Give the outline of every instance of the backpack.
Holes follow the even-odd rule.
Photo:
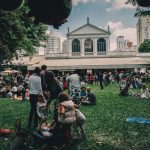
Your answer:
[[[81,110],[75,109],[76,119],[77,123],[82,124],[84,124],[86,120],[86,119],[85,115],[80,111]]]
[[[74,104],[70,99],[69,101],[65,101],[59,104],[58,109],[58,122],[64,124],[72,124],[76,122],[76,118],[75,113]]]

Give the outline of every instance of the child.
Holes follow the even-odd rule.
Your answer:
[[[59,122],[65,125],[66,130],[68,130],[71,135],[70,126],[71,124],[76,123],[77,125],[77,136],[81,138],[84,133],[83,127],[82,126],[85,122],[86,119],[83,113],[80,112],[77,108],[78,108],[76,104],[75,105],[71,99],[70,101],[70,96],[66,93],[62,92],[58,97],[59,104],[58,105],[58,122]]]
[[[66,145],[71,144],[72,139],[71,134],[71,125],[76,122],[75,109],[74,104],[70,97],[67,93],[63,92],[61,92],[58,97],[58,102],[57,107],[58,105],[57,111],[58,109],[57,113],[58,111],[58,124],[59,122],[62,126],[62,130],[64,133],[65,137]]]
[[[39,94],[37,100],[38,101],[37,104],[37,111],[38,117],[42,120],[46,120],[47,118],[47,101],[45,100],[43,95],[41,94]]]
[[[68,94],[64,92],[61,92],[58,97],[58,122],[59,122],[63,124],[71,124],[75,122],[76,120],[75,113],[75,109],[74,105],[75,105]]]
[[[25,90],[25,99],[28,100],[29,100],[30,92],[29,88],[27,87]]]
[[[77,138],[82,138],[84,135],[84,131],[83,126],[84,122],[85,124],[86,118],[82,112],[80,110],[76,109],[75,108],[76,114],[76,118],[77,128],[76,126],[77,132]]]
[[[95,105],[96,103],[96,98],[95,94],[91,92],[91,88],[89,86],[87,89],[87,94],[86,98],[82,101],[82,104],[89,105]]]
[[[14,83],[13,87],[12,88],[13,97],[14,99],[17,98],[17,92],[18,92],[16,84]]]
[[[86,97],[87,93],[86,92],[86,87],[81,87],[81,90],[80,95],[81,99],[85,97]]]
[[[79,107],[82,102],[82,100],[86,99],[87,94],[86,91],[86,87],[82,86],[84,87],[81,87],[80,98],[80,100],[78,104],[77,104]]]

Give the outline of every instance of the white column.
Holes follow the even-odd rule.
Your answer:
[[[97,56],[97,38],[94,38],[94,56]]]
[[[81,56],[84,56],[84,43],[85,39],[83,37],[81,40]]]
[[[107,41],[107,48],[106,52],[107,54],[110,50],[110,38],[108,37],[106,41]]]
[[[72,39],[69,39],[68,45],[69,49],[68,54],[69,52],[69,57],[73,56],[72,55]]]

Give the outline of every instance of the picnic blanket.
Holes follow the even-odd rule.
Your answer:
[[[140,117],[130,117],[125,119],[127,120],[125,121],[132,123],[136,122],[135,123],[149,124],[150,124],[150,120],[148,119],[147,119]]]
[[[10,134],[14,132],[14,130],[6,129],[0,129],[0,134],[1,136],[5,136]]]

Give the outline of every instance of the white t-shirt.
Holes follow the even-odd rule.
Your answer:
[[[141,98],[146,98],[146,99],[150,98],[150,96],[149,89],[147,87],[145,90],[141,89]]]
[[[29,83],[30,94],[37,94],[42,93],[41,79],[41,77],[33,74],[33,76],[32,74],[29,78],[29,82],[28,85]]]
[[[70,91],[72,86],[76,87],[80,87],[80,82],[78,74],[74,74],[70,75],[67,79],[67,81],[69,85],[69,86]]]
[[[12,92],[17,92],[17,87],[15,86],[12,87]]]

